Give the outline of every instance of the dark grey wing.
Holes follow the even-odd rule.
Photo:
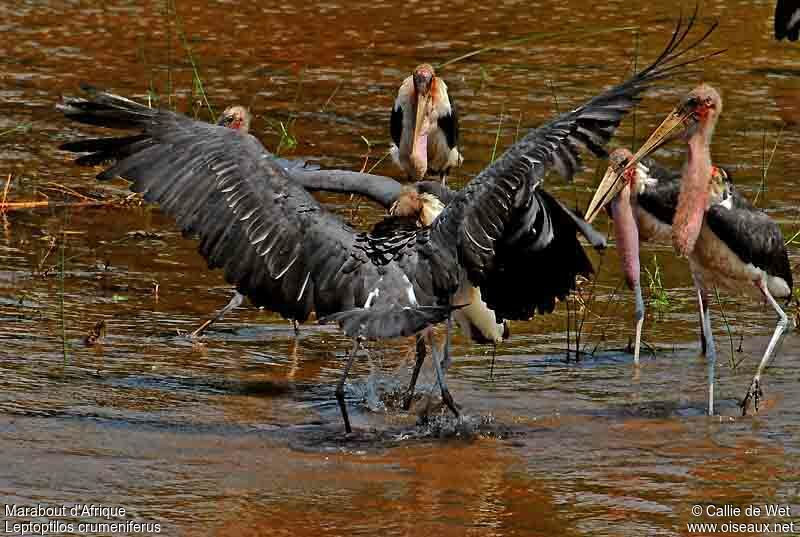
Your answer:
[[[277,165],[291,173],[298,172],[304,172],[320,170],[322,167],[318,164],[301,158],[297,159],[289,159],[282,157],[274,157],[274,160]]]
[[[661,165],[651,158],[647,157],[640,162],[648,169],[648,175],[656,180],[660,183],[666,183],[679,182],[681,179],[681,172],[676,170],[671,169]]]
[[[523,288],[527,286],[524,275],[504,268],[500,262],[511,264],[519,261],[514,255],[515,251],[528,252],[543,251],[559,232],[570,235],[571,244],[578,244],[575,236],[576,226],[565,218],[566,226],[555,212],[564,213],[538,194],[538,185],[550,168],[554,168],[563,176],[571,178],[580,166],[579,147],[585,147],[598,156],[608,156],[604,148],[622,119],[641,100],[641,94],[655,82],[671,75],[688,62],[677,60],[707,37],[716,26],[712,26],[700,39],[680,49],[694,23],[694,17],[685,25],[681,20],[662,54],[650,65],[626,81],[591,99],[583,105],[531,131],[482,172],[448,205],[434,224],[434,231],[458,245],[460,258],[472,283],[484,291],[498,278],[506,278],[502,285]],[[531,301],[523,292],[507,294],[496,293],[486,297],[487,304],[501,316],[520,317]],[[586,268],[579,256],[573,256],[575,263],[563,269],[575,272],[572,278]],[[545,225],[544,213],[548,213],[549,221],[559,225]],[[539,282],[545,288],[548,282]],[[550,229],[552,236],[545,234]]]
[[[390,120],[390,134],[393,141],[398,147],[400,146],[403,126],[403,113],[402,109],[399,105],[395,104],[392,109]]]
[[[360,195],[372,200],[389,209],[403,190],[403,184],[391,178],[371,174],[341,170],[328,170],[324,169],[312,171],[288,169],[290,177],[309,191],[320,191]],[[434,195],[445,205],[453,199],[456,192],[436,181],[421,181],[409,186],[416,188],[418,192]]]
[[[791,41],[797,41],[800,36],[800,3],[796,0],[777,0],[774,19],[774,27],[775,39],[780,40],[787,38]]]
[[[564,300],[576,286],[576,276],[581,275],[587,277],[593,273],[592,264],[576,235],[580,230],[573,218],[559,202],[544,190],[537,189],[532,199],[528,219],[534,224],[524,233],[501,242],[498,246],[495,263],[485,282],[480,285],[483,299],[492,307],[497,304],[496,312],[501,318],[526,319],[538,312],[542,314],[551,313],[559,300]],[[592,233],[599,236],[599,244],[605,247],[605,238],[592,229]]]
[[[377,240],[355,233],[331,213],[325,212],[309,193],[290,179],[254,137],[220,126],[199,122],[169,111],[152,110],[117,96],[91,89],[91,100],[67,99],[60,108],[68,118],[89,119],[97,124],[134,124],[147,136],[123,150],[126,156],[98,176],[102,178],[122,177],[133,182],[132,188],[176,219],[183,231],[200,237],[200,251],[211,267],[223,267],[226,279],[256,304],[275,310],[288,318],[306,320],[313,309],[321,316],[373,306],[373,322],[359,333],[366,337],[389,337],[411,333],[419,329],[419,321],[445,318],[449,310],[436,302],[442,290],[416,286],[416,272],[430,270],[429,231],[391,233]],[[458,275],[449,274],[442,285],[455,289]],[[427,307],[425,316],[414,312],[416,307]]]
[[[423,193],[430,194],[438,198],[445,206],[455,199],[458,194],[458,191],[453,190],[439,181],[420,181],[414,184],[414,186],[418,192]]]
[[[637,204],[661,222],[671,226],[674,218],[681,186],[681,173],[677,171],[664,167],[651,158],[646,158],[641,162],[648,170],[649,177],[656,180],[655,184],[648,185],[637,195]]]
[[[402,191],[402,184],[395,180],[387,177],[364,173],[341,170],[321,170],[313,171],[290,169],[289,176],[308,191],[322,191],[362,195],[380,204],[387,209],[392,205]]]
[[[437,121],[438,126],[444,132],[448,146],[451,149],[458,146],[460,138],[458,116],[458,111],[454,99],[448,93],[448,97],[450,106],[450,113],[439,117]]]
[[[733,207],[729,209],[721,205],[712,205],[706,213],[706,222],[709,227],[744,263],[751,263],[771,275],[782,278],[791,290],[793,282],[789,259],[781,229],[767,214],[754,208],[737,193],[734,193]]]
[[[661,222],[667,225],[672,225],[678,201],[680,190],[680,181],[664,181],[648,187],[638,195],[637,200],[638,205],[655,217]]]

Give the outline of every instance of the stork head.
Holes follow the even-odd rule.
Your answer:
[[[434,195],[426,193],[419,193],[414,186],[404,187],[397,199],[392,205],[389,212],[393,216],[404,217],[414,219],[420,227],[430,226],[442,210],[444,206],[440,200]]]
[[[703,83],[686,95],[652,134],[632,158],[628,165],[631,166],[647,156],[663,145],[673,140],[680,139],[687,141],[698,134],[702,134],[706,139],[710,139],[719,116],[722,111],[722,99],[717,90],[708,84]]]
[[[418,97],[425,96],[430,94],[435,76],[434,68],[428,64],[421,64],[415,68],[413,75],[414,88]]]
[[[718,204],[723,205],[730,209],[732,206],[732,197],[734,188],[732,178],[728,172],[724,168],[716,166],[712,166],[712,172],[709,190],[709,205],[714,205]]]
[[[591,223],[602,208],[618,197],[625,187],[629,187],[628,193],[633,192],[640,193],[647,184],[648,170],[640,162],[633,166],[628,166],[634,155],[627,148],[617,148],[609,157],[609,165],[604,176],[593,197],[586,212],[586,220]]]
[[[251,114],[244,106],[237,105],[227,107],[219,118],[218,125],[224,126],[244,133],[248,133],[251,120]]]

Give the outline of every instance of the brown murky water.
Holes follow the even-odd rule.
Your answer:
[[[631,333],[629,293],[614,293],[621,279],[613,249],[596,260],[600,275],[581,338],[585,351],[598,350],[578,363],[565,361],[567,311],[513,326],[514,337],[500,348],[490,381],[491,348],[467,344],[457,333],[449,386],[468,416],[461,425],[438,412],[427,427],[386,401],[407,383],[412,358],[406,341],[372,347],[369,360],[359,360],[347,390],[357,435],[345,442],[332,392],[349,343],[329,327],[307,326],[295,337],[287,321],[244,307],[216,326],[199,345],[179,335],[226,301],[230,293],[219,273],[207,271],[191,240],[183,239],[170,220],[151,207],[32,210],[7,214],[0,230],[0,495],[8,505],[98,503],[126,508],[126,520],[157,523],[167,535],[687,535],[689,522],[784,522],[799,528],[800,341],[791,333],[766,378],[766,403],[758,417],[738,418],[738,408],[772,328],[773,316],[765,307],[725,299],[730,338],[716,305],[719,417],[705,418],[705,360],[697,355],[696,319],[686,267],[662,247],[643,250],[646,266],[657,255],[670,306],[659,316],[651,305],[644,336],[653,349],[636,379],[625,346]],[[534,32],[573,32],[566,37],[495,50],[445,68],[442,72],[461,107],[466,164],[454,180],[464,182],[488,162],[498,127],[500,148],[512,142],[519,131],[574,105],[630,73],[637,47],[641,64],[661,50],[676,14],[673,2],[559,1],[393,5],[380,0],[364,5],[335,2],[178,4],[177,9],[215,111],[234,101],[248,104],[259,115],[254,128],[270,149],[278,145],[276,122],[290,119],[299,144],[288,154],[321,156],[324,165],[359,169],[370,140],[372,163],[386,151],[388,114],[395,88],[412,67],[423,60],[439,63],[484,45]],[[163,2],[113,2],[28,1],[0,4],[0,179],[12,175],[11,200],[34,199],[51,183],[108,196],[110,187],[95,184],[92,171],[74,168],[56,145],[89,131],[61,120],[52,107],[62,93],[75,94],[82,80],[143,100],[150,86],[167,95],[170,72],[180,110],[191,110],[192,70]],[[800,228],[799,132],[782,126],[800,86],[800,45],[776,44],[771,37],[773,1],[706,1],[702,15],[722,20],[712,45],[731,49],[688,80],[666,83],[646,100],[637,117],[639,138],[701,77],[720,88],[727,102],[714,146],[715,160],[733,169],[738,186],[752,198],[760,188],[764,160],[772,160],[759,201],[790,236]],[[693,504],[738,505],[782,504],[794,510],[790,516],[693,517]],[[595,176],[591,169],[570,186],[551,176],[549,186],[565,199],[586,205]],[[109,326],[102,345],[86,348],[82,338],[99,319]],[[587,30],[638,25],[639,30],[588,36]],[[370,221],[381,212],[362,203],[355,216]],[[435,391],[430,370],[422,372],[421,392]],[[324,198],[350,216],[348,198]],[[617,139],[629,144],[633,132],[629,119]],[[661,156],[677,166],[681,152],[674,148]],[[68,356],[62,350],[61,297]],[[4,523],[47,519],[5,516]],[[103,515],[68,520],[101,523]],[[63,294],[58,263],[64,258]],[[67,230],[63,253],[57,240]],[[27,131],[4,132],[27,123]],[[376,171],[394,173],[385,162]]]

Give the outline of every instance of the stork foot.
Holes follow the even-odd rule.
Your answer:
[[[742,410],[742,416],[746,416],[748,406],[752,398],[754,413],[758,413],[759,407],[759,402],[763,397],[763,392],[761,388],[759,379],[754,378],[746,395],[740,403],[740,407]]]
[[[452,397],[448,389],[445,386],[442,390],[442,400],[444,403],[454,415],[457,419],[461,416],[457,406]]]

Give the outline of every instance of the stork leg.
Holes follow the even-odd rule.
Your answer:
[[[766,368],[778,343],[789,326],[789,319],[781,307],[772,296],[768,289],[765,279],[761,278],[756,283],[756,285],[776,312],[779,318],[774,332],[746,395],[740,404],[742,411],[742,416],[746,415],[747,408],[751,398],[753,401],[754,412],[758,412],[759,400],[764,396],[760,386],[760,379],[763,372]]]
[[[402,405],[403,410],[409,410],[414,393],[417,380],[426,356],[426,350],[425,339],[421,333],[416,336],[416,359],[409,386],[404,397]]]
[[[448,170],[445,170],[440,173],[440,177],[442,186],[446,186],[447,182],[448,174]]]
[[[697,293],[702,323],[702,328],[705,339],[705,344],[708,374],[708,415],[713,417],[714,413],[715,377],[716,350],[711,327],[711,317],[707,302],[703,300],[704,293],[698,288]]]
[[[635,314],[636,328],[635,335],[634,358],[635,367],[639,366],[640,351],[642,327],[645,314],[645,308],[642,296],[641,284],[637,281],[634,286],[635,298]]]
[[[452,324],[452,315],[448,317],[446,325],[446,330],[444,346],[443,351],[443,356],[441,364],[442,369],[445,374],[448,371],[451,364],[450,349],[450,336]]]
[[[443,346],[443,353],[444,355],[441,361],[434,354],[433,359],[438,382],[441,388],[442,399],[445,404],[457,418],[461,415],[460,414],[446,384],[444,371],[442,365],[445,364],[449,364],[449,350],[450,330],[452,319],[452,317],[448,317],[447,327],[446,331],[445,342]],[[432,349],[435,348],[432,344]]]
[[[361,343],[360,337],[354,340],[354,345],[349,355],[342,375],[337,385],[335,393],[337,401],[339,405],[345,426],[345,432],[348,434],[352,432],[344,397],[345,392],[344,388],[347,377],[354,361],[355,356]]]
[[[230,310],[234,309],[242,304],[244,297],[242,294],[237,291],[226,306],[220,310],[211,318],[207,320],[198,328],[190,334],[190,338],[196,338],[203,334],[211,325],[224,317]]]
[[[701,349],[702,356],[707,356],[707,347],[704,326],[704,320],[703,313],[708,305],[708,298],[707,294],[703,289],[697,276],[692,269],[692,276],[698,298],[698,306],[700,335]]]

